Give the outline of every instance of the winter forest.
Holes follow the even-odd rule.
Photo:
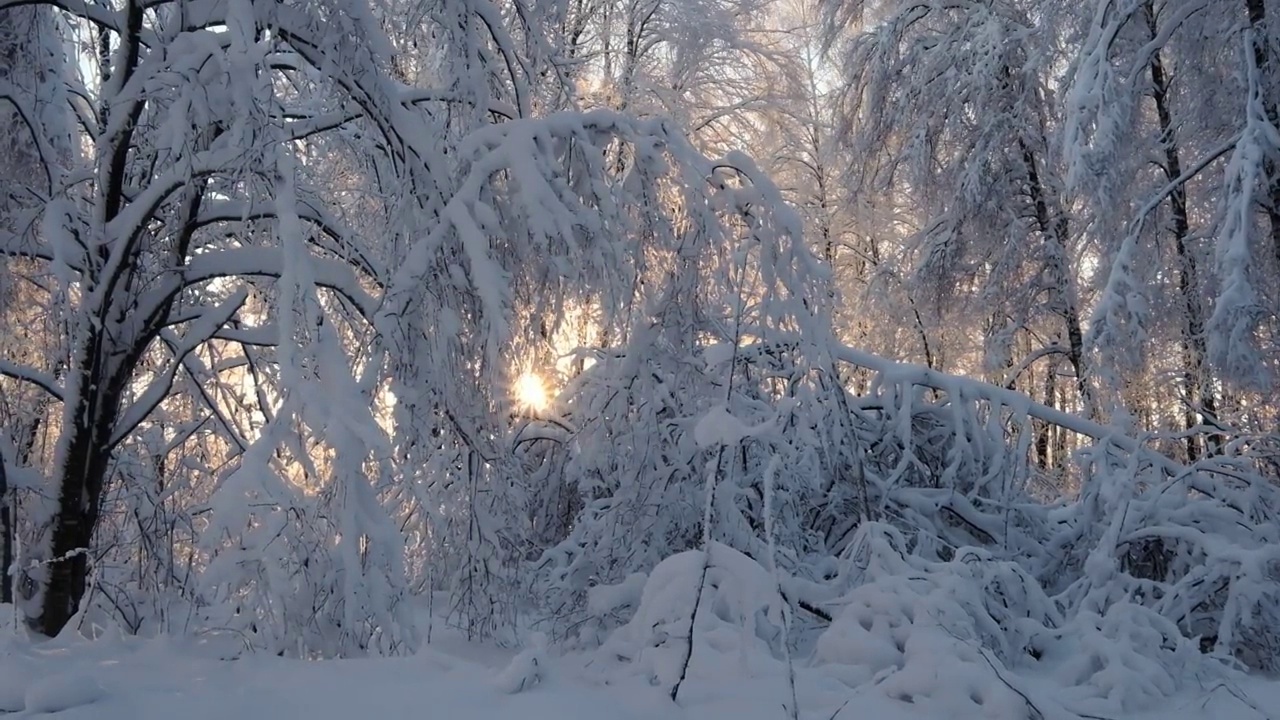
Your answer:
[[[555,655],[588,658],[593,673],[641,678],[678,705],[746,659],[776,683],[771,716],[836,718],[806,690],[817,676],[933,718],[1112,719],[1157,707],[1192,677],[1228,684],[1280,668],[1280,0],[0,0],[0,589],[6,634],[28,638],[221,638],[228,656],[315,659],[415,655],[442,633],[524,652],[511,667],[523,689]]]

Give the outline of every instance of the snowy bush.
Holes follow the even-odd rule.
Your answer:
[[[906,552],[904,536],[892,528],[870,524],[862,529],[846,560],[847,581],[855,586],[837,602],[839,609],[830,628],[819,639],[814,659],[833,675],[854,686],[871,683],[889,697],[961,716],[1026,718],[1026,702],[1007,680],[1017,671],[1054,678],[1067,694],[1045,700],[1092,713],[1134,712],[1159,705],[1191,673],[1205,667],[1193,644],[1169,621],[1150,609],[1126,603],[1114,604],[1101,616],[1083,611],[1066,616],[1033,577],[1016,563],[994,560],[989,553],[965,548],[948,562],[931,561]],[[946,658],[946,672],[938,672],[939,658]]]
[[[694,550],[671,556],[658,565],[648,577],[640,602],[629,622],[614,632],[597,653],[605,661],[627,665],[627,671],[647,678],[653,684],[669,690],[687,678],[726,671],[749,677],[758,673],[757,659],[780,654],[785,607],[775,582],[766,568],[738,551],[715,542],[705,551]]]
[[[1104,615],[1116,603],[1134,603],[1153,610],[1188,638],[1199,638],[1220,657],[1235,659],[1257,669],[1272,669],[1280,659],[1274,621],[1280,609],[1276,580],[1280,566],[1275,548],[1280,529],[1273,520],[1280,503],[1280,485],[1253,470],[1247,458],[1224,456],[1205,459],[1190,467],[1176,466],[1154,453],[1122,453],[1105,442],[1084,456],[1088,478],[1080,501],[1061,514],[1063,531],[1052,539],[1051,553],[1061,561],[1045,565],[1043,573],[1062,589],[1061,602],[1069,607]]]

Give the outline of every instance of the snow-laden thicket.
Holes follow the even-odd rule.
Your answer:
[[[866,682],[887,670],[907,671],[913,639],[937,623],[936,640],[919,639],[921,656],[939,652],[928,644],[958,637],[980,657],[1013,668],[1048,662],[1063,683],[1129,707],[1160,698],[1204,652],[1255,668],[1275,668],[1278,572],[1276,483],[1258,472],[1242,439],[1237,451],[1189,466],[1176,465],[1136,440],[1026,401],[1011,392],[845,351],[839,356],[880,370],[876,391],[865,397],[781,404],[789,416],[783,421],[713,407],[656,455],[701,447],[685,466],[707,468],[697,493],[670,490],[662,473],[635,479],[626,471],[607,495],[587,503],[569,537],[543,560],[552,591],[539,591],[565,619],[564,630],[581,634],[631,619],[622,638],[658,646],[686,643],[688,635],[652,630],[663,612],[690,619],[699,603],[697,575],[704,572],[703,612],[717,614],[711,594],[733,585],[711,572],[755,572],[753,608],[738,614],[752,627],[756,611],[783,602],[787,616],[826,627],[818,638],[815,661],[853,666],[848,676]],[[1027,456],[1032,423],[1039,421],[1060,422],[1075,432],[1095,435],[1070,468],[1075,495],[1048,497]],[[674,581],[675,565],[655,571],[646,587],[636,575],[659,556],[654,544],[675,540],[690,548],[678,565],[689,577]],[[756,570],[717,564],[717,553],[754,558]],[[703,501],[708,507],[710,545],[700,538]],[[582,596],[577,615],[562,613],[577,592]],[[662,590],[685,583],[692,591]]]

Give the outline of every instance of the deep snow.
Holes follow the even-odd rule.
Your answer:
[[[603,677],[596,666],[597,654],[574,654],[555,657],[535,643],[521,652],[465,642],[444,631],[413,657],[310,662],[258,656],[224,660],[235,648],[228,642],[124,638],[110,634],[96,641],[62,638],[38,643],[5,630],[0,645],[0,709],[17,717],[54,717],[64,720],[214,720],[244,719],[369,720],[384,718],[438,718],[450,720],[565,720],[605,718],[612,720],[781,720],[788,717],[786,680],[770,664],[732,663],[699,669],[686,684],[678,706],[667,697],[666,688],[651,686],[638,675]],[[1193,680],[1162,709],[1129,717],[1153,720],[1258,720],[1280,706],[1280,682],[1242,677],[1238,683],[1199,684]],[[850,688],[816,670],[802,668],[797,675],[801,718],[817,720],[920,720],[954,715]],[[938,657],[935,672],[945,675],[952,670],[946,657]],[[1043,706],[1044,720],[1069,718]]]

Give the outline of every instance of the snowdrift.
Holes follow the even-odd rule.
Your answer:
[[[1068,617],[1022,568],[977,549],[964,549],[948,562],[925,562],[905,551],[905,537],[891,526],[865,525],[844,556],[836,583],[848,589],[823,605],[833,614],[830,623],[812,629],[811,655],[793,659],[780,644],[783,625],[793,620],[784,594],[766,567],[722,544],[676,555],[660,564],[648,578],[632,619],[605,642],[592,659],[602,678],[637,677],[652,686],[673,690],[677,700],[704,701],[735,679],[770,684],[780,702],[795,686],[798,666],[804,687],[822,677],[840,684],[849,693],[922,717],[1024,720],[1031,718],[1129,717],[1169,707],[1169,700],[1211,686],[1234,687],[1244,676],[1205,655],[1169,621],[1150,608],[1127,602],[1114,603],[1102,615],[1084,610]],[[594,591],[593,597],[623,597],[622,587]],[[804,689],[797,692],[801,708],[806,703]]]

